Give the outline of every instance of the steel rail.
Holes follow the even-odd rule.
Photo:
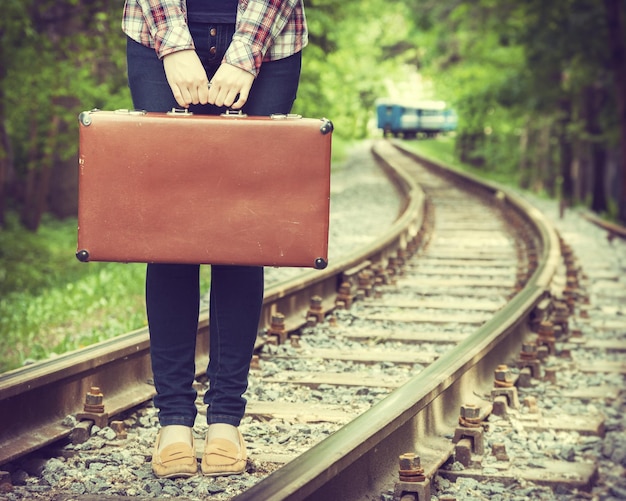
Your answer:
[[[464,341],[359,417],[305,453],[282,467],[245,492],[234,498],[239,501],[250,500],[298,500],[302,499],[351,500],[367,499],[394,486],[397,479],[398,456],[407,452],[418,452],[427,478],[432,478],[452,449],[451,441],[441,438],[453,431],[457,422],[460,404],[477,402],[476,391],[493,386],[493,371],[496,366],[512,359],[519,352],[523,339],[530,331],[527,320],[535,308],[549,293],[550,283],[560,263],[559,240],[553,228],[540,212],[518,197],[491,183],[485,183],[472,176],[455,171],[419,156],[397,145],[403,153],[443,174],[460,180],[497,197],[523,217],[535,231],[540,242],[540,259],[537,267],[525,286],[503,309]]]
[[[69,437],[73,427],[62,424],[69,414],[101,424],[118,415],[151,399],[154,394],[149,354],[149,335],[146,327],[91,346],[5,373],[0,375],[0,466],[51,443]],[[346,282],[356,286],[358,272],[370,263],[385,261],[417,237],[422,224],[424,196],[414,182],[390,169],[387,173],[402,197],[408,199],[396,222],[374,242],[357,252],[339,258],[322,271],[312,270],[267,288],[265,294],[259,332],[266,330],[276,312],[285,315],[287,329],[292,330],[304,325],[312,296],[321,296],[326,311],[333,308],[339,285]],[[208,360],[209,331],[208,311],[204,310],[200,314],[196,354],[196,365],[199,375],[204,373]],[[103,395],[104,412],[84,412],[85,397],[93,387],[98,387]]]
[[[616,238],[626,239],[626,227],[603,219],[597,215],[589,211],[580,211],[580,215],[585,219],[599,227],[607,231],[607,238],[611,239]]]

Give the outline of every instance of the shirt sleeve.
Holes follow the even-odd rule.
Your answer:
[[[236,30],[232,38],[231,43],[224,56],[224,62],[237,66],[257,76],[266,53],[283,30],[299,0],[250,0],[246,2],[239,2],[245,5],[245,10],[239,13]]]
[[[186,14],[184,7],[185,2],[178,0],[136,0],[143,14],[144,19],[154,44],[155,51],[160,58],[177,51],[194,48],[193,41],[186,20]]]

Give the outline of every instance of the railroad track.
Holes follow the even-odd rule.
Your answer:
[[[445,468],[451,457],[470,471],[482,454],[484,421],[490,414],[504,416],[517,414],[514,380],[521,389],[539,376],[540,360],[554,353],[554,331],[563,330],[563,306],[567,307],[567,270],[560,252],[564,245],[539,212],[518,199],[467,177],[461,179],[431,164],[426,168],[404,151],[383,140],[372,151],[405,198],[402,214],[381,238],[360,251],[340,259],[322,272],[315,271],[268,289],[263,312],[264,335],[260,337],[252,370],[248,411],[242,429],[250,445],[251,470],[259,474],[257,483],[239,494],[235,499],[380,499],[380,493],[395,489],[397,498],[427,500],[431,480],[437,473],[455,478],[461,475]],[[44,445],[68,438],[76,442],[86,439],[91,422],[101,427],[151,398],[147,332],[142,330],[59,359],[0,376],[0,403],[14,412],[0,416],[0,465],[12,461]],[[549,484],[588,489],[595,472],[590,466],[575,480],[553,474]],[[200,319],[197,367],[206,367],[208,318]],[[70,413],[85,421],[69,429],[62,422]],[[313,426],[330,436],[320,442],[308,437]],[[316,403],[298,401],[300,393],[310,397],[313,392]],[[330,388],[343,388],[338,400],[332,400]],[[302,441],[289,429],[308,431]],[[490,400],[495,376],[501,385]],[[400,478],[398,457],[407,453],[415,455],[403,457]]]

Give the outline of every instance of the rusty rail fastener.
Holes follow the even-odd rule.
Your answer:
[[[555,335],[554,326],[552,322],[548,320],[542,321],[539,325],[537,333],[538,335],[538,343],[543,346],[547,347],[550,354],[555,354],[555,345],[556,339]]]
[[[465,404],[461,406],[459,421],[459,426],[455,430],[454,436],[452,442],[456,444],[455,451],[455,456],[464,456],[463,460],[457,459],[467,467],[471,462],[471,454],[484,455],[484,438],[482,422],[483,418],[480,407],[474,404]]]
[[[460,409],[459,424],[462,426],[470,428],[476,428],[481,426],[482,420],[480,414],[481,408],[474,404],[463,404]]]
[[[528,386],[530,382],[528,376],[532,378],[541,378],[541,370],[540,361],[538,357],[538,347],[536,341],[523,341],[522,346],[517,364],[521,372],[518,381],[518,386]],[[530,371],[529,375],[524,372],[525,370]]]
[[[270,326],[267,333],[270,338],[274,338],[279,344],[283,344],[287,338],[287,333],[285,325],[285,316],[281,313],[274,313],[271,317],[271,321]]]
[[[388,260],[387,269],[388,274],[390,278],[391,283],[393,284],[397,281],[397,277],[401,274],[400,264],[399,263],[399,259],[395,256],[390,256]]]
[[[351,286],[350,282],[343,282],[339,287],[337,295],[335,302],[335,307],[342,309],[350,309],[353,301],[353,297],[351,291]]]
[[[523,360],[535,360],[537,357],[537,344],[532,341],[527,341],[522,343],[522,348],[520,352],[520,358]]]
[[[310,301],[309,309],[307,313],[307,322],[309,326],[313,326],[319,323],[323,322],[325,315],[322,304],[323,300],[321,296],[317,295],[311,298]]]
[[[383,265],[379,263],[373,267],[374,272],[375,276],[375,285],[380,286],[384,285],[388,285],[390,281],[389,278],[388,272]]]
[[[359,295],[363,295],[365,297],[371,297],[372,293],[373,285],[373,273],[369,270],[362,270],[358,275],[358,283]]]
[[[104,405],[103,401],[104,397],[99,387],[92,386],[90,390],[86,393],[83,409],[85,413],[104,413]]]
[[[554,309],[552,313],[552,322],[556,325],[561,325],[563,334],[567,334],[568,330],[568,322],[570,314],[570,310],[566,302],[560,301],[556,301],[554,305]]]
[[[492,410],[493,414],[500,416],[506,416],[509,407],[515,409],[519,408],[519,399],[517,389],[514,385],[514,380],[512,372],[506,364],[502,364],[497,366],[494,372],[494,387],[491,392],[491,397],[493,402],[493,406]]]
[[[425,479],[424,470],[421,466],[420,457],[413,453],[406,453],[399,456],[399,480],[403,482],[423,482]]]
[[[104,399],[103,393],[101,392],[100,387],[92,386],[85,396],[83,411],[76,414],[76,419],[79,421],[91,421],[97,426],[102,428],[108,425],[108,414],[105,412]]]
[[[512,373],[510,369],[507,365],[502,364],[498,365],[494,372],[494,387],[513,387],[513,377]]]

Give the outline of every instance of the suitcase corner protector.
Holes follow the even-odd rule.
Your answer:
[[[326,135],[332,132],[333,132],[334,128],[333,122],[326,118],[322,118],[322,124],[320,127],[320,132],[324,135]]]
[[[326,268],[328,264],[328,262],[325,258],[321,257],[319,257],[315,259],[314,263],[314,267],[317,269],[321,270]]]
[[[79,261],[84,262],[88,262],[89,260],[89,252],[87,251],[88,250],[82,249],[76,252],[76,257]]]
[[[79,123],[83,126],[87,127],[87,126],[91,125],[92,122],[91,113],[90,111],[84,111],[80,113],[78,117]]]

